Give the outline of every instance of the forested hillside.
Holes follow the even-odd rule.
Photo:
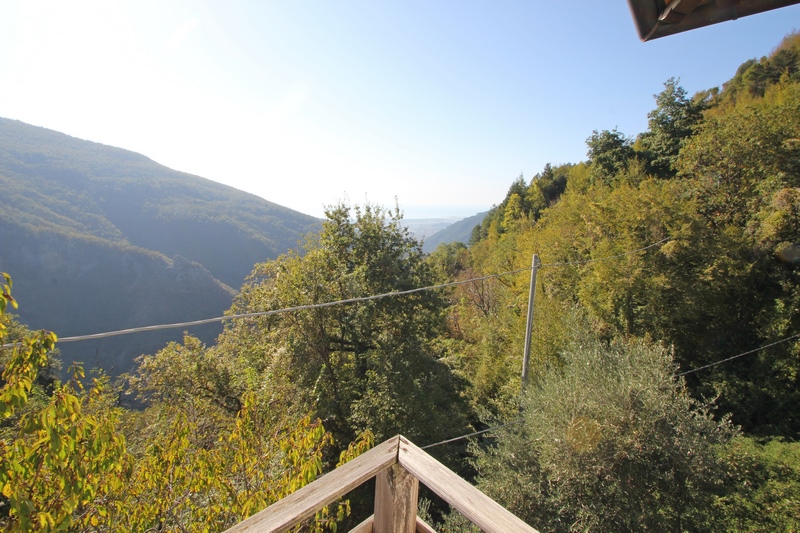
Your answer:
[[[794,531],[800,528],[800,340],[800,35],[793,34],[768,57],[745,62],[723,87],[689,96],[674,78],[667,81],[648,117],[648,130],[633,137],[619,131],[594,131],[587,140],[587,161],[547,167],[530,181],[514,180],[506,197],[473,232],[475,244],[466,250],[440,249],[436,254],[458,280],[529,267],[533,253],[540,257],[532,350],[534,383],[524,405],[523,423],[500,431],[496,446],[478,449],[479,485],[543,531],[608,530]],[[529,276],[527,272],[458,288],[451,309],[452,351],[471,385],[468,389],[475,409],[489,409],[493,420],[507,420],[516,414]]]
[[[667,80],[648,117],[648,130],[632,137],[616,130],[587,132],[587,161],[547,166],[530,180],[514,179],[504,200],[473,230],[470,244],[443,244],[427,257],[402,223],[402,213],[375,206],[331,205],[319,233],[305,240],[304,248],[255,265],[228,313],[249,315],[229,321],[214,344],[189,336],[141,359],[122,385],[145,404],[142,411],[124,411],[116,403],[120,390],[100,375],[86,391],[77,379],[61,385],[48,372],[56,339],[47,332],[30,332],[7,315],[19,300],[22,318],[26,304],[6,277],[0,302],[2,342],[20,344],[0,351],[3,367],[0,485],[0,523],[12,530],[222,530],[391,435],[401,433],[420,445],[449,441],[429,451],[540,531],[800,531],[800,174],[800,35],[792,34],[769,57],[746,62],[724,87],[689,96],[676,79]],[[306,531],[348,529],[371,513],[371,496],[357,493],[303,525]],[[529,382],[520,380],[532,254],[539,256]],[[473,531],[441,501],[428,501],[419,510],[440,531]],[[485,428],[487,432],[469,441],[457,438]]]
[[[256,262],[275,257],[297,245],[303,234],[318,226],[315,219],[223,185],[163,167],[141,155],[6,119],[0,119],[0,238],[0,270],[14,273],[18,296],[28,303],[24,321],[32,328],[48,328],[63,336],[82,335],[131,327],[219,316],[230,304],[232,296]],[[157,349],[170,339],[179,339],[180,331],[140,336],[137,348],[115,338],[78,347],[63,344],[67,360],[75,359],[116,373],[131,369],[134,356]],[[195,332],[211,341],[220,331],[218,326]],[[74,311],[64,312],[70,303]]]
[[[483,273],[529,266],[532,253],[538,253],[544,265],[541,278],[543,300],[554,304],[578,306],[601,337],[650,338],[674,349],[679,371],[686,372],[800,332],[800,101],[800,37],[791,35],[771,57],[745,63],[721,91],[708,91],[689,97],[676,80],[668,80],[649,116],[649,130],[633,138],[618,131],[596,131],[588,138],[588,160],[575,165],[548,166],[528,183],[519,178],[512,184],[504,201],[474,230],[477,243],[469,249],[468,264]],[[688,374],[685,378],[698,397],[719,397],[719,406],[748,431],[797,439],[800,435],[798,404],[798,344],[796,340],[739,360]],[[528,295],[523,278],[503,286],[504,294],[519,306]],[[752,71],[769,72],[753,81]],[[621,255],[656,244],[643,252]]]
[[[429,253],[435,250],[438,245],[445,243],[455,243],[459,242],[465,244],[469,243],[472,235],[472,231],[475,226],[480,224],[489,212],[482,212],[454,223],[447,227],[425,238],[423,242],[423,250]]]

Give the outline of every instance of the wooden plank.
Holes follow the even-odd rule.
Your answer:
[[[403,437],[400,437],[398,463],[416,477],[424,484],[486,533],[539,533],[531,527],[437,461]]]
[[[227,530],[228,533],[280,533],[288,530],[301,521],[314,515],[317,510],[333,502],[370,479],[378,473],[396,463],[398,453],[399,437],[393,437],[342,466],[324,475],[313,482]]]
[[[437,533],[432,527],[423,520],[417,516],[416,521],[416,533]]]
[[[359,524],[349,531],[349,533],[372,533],[373,529],[373,525],[374,515],[372,515]]]
[[[418,491],[419,481],[401,466],[395,464],[377,474],[375,494],[373,533],[415,533]]]
[[[368,518],[358,525],[349,531],[349,533],[372,533],[372,530],[374,515]],[[436,530],[419,517],[416,517],[416,533],[437,533]]]

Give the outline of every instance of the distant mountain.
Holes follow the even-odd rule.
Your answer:
[[[429,253],[436,249],[438,245],[444,243],[461,242],[465,244],[469,243],[472,232],[475,226],[480,225],[483,220],[489,211],[486,211],[458,221],[435,233],[426,238],[423,243],[423,251]]]
[[[448,227],[460,219],[457,217],[449,217],[445,218],[434,218],[402,219],[402,223],[410,232],[414,237],[420,241]]]
[[[0,269],[11,274],[23,324],[35,329],[48,328],[62,337],[168,322],[179,322],[221,315],[229,306],[233,295],[255,263],[274,258],[296,246],[302,235],[319,227],[319,220],[224,185],[167,168],[139,154],[83,140],[21,122],[0,118]],[[155,335],[150,333],[91,342],[59,345],[68,363],[74,358],[121,372],[130,369],[133,356],[154,351],[168,339],[181,338],[180,330]],[[203,337],[210,341],[220,326],[205,328]]]

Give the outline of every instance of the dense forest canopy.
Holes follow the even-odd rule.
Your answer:
[[[439,458],[535,527],[547,531],[792,531],[800,529],[800,47],[800,34],[791,34],[769,57],[745,62],[724,87],[689,96],[677,79],[667,79],[648,118],[648,130],[635,136],[608,129],[588,134],[586,161],[547,166],[530,180],[514,179],[505,198],[473,230],[470,244],[443,244],[427,256],[401,223],[401,212],[374,206],[330,205],[320,232],[308,236],[304,248],[255,265],[228,314],[294,308],[282,314],[232,319],[213,345],[189,335],[144,358],[121,385],[100,375],[87,384],[79,367],[65,384],[52,376],[57,338],[49,332],[29,332],[9,314],[16,305],[10,277],[4,278],[0,337],[16,346],[1,349],[3,420],[0,430],[0,523],[12,530],[220,530],[305,484],[321,472],[358,454],[377,440],[401,432],[423,445],[493,426],[487,436],[434,448]],[[326,509],[302,527],[318,531],[353,525],[369,505],[363,494],[354,494],[336,508]],[[531,381],[523,391],[520,380],[531,256],[541,257],[531,346]],[[471,531],[462,518],[434,500],[420,509],[441,531]],[[123,387],[144,402],[142,411],[124,410],[115,402]],[[449,287],[371,299],[366,297],[441,284]]]
[[[596,259],[662,242],[656,249],[614,260],[545,270],[542,277],[544,293],[554,300],[578,305],[590,316],[599,335],[649,337],[673,347],[680,370],[687,371],[788,336],[800,330],[798,279],[798,211],[800,112],[798,68],[800,37],[791,34],[773,55],[754,64],[769,66],[771,75],[766,85],[755,91],[740,71],[721,91],[700,94],[691,99],[673,78],[655,98],[657,108],[649,114],[649,129],[634,139],[616,131],[596,131],[587,139],[588,161],[576,165],[548,166],[528,184],[519,178],[511,186],[505,200],[475,230],[471,256],[485,272],[503,263],[521,267],[530,261],[530,254],[538,252],[545,264]],[[748,431],[796,439],[800,434],[797,406],[797,343],[788,343],[733,364],[721,365],[685,377],[698,397],[719,396],[719,406]],[[542,211],[544,193],[557,176],[562,176],[567,185],[556,191],[557,201]]]

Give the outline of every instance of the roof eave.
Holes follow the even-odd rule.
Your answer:
[[[672,23],[659,20],[667,6],[681,1],[666,2],[666,6],[664,0],[628,0],[629,7],[641,41],[647,41],[739,18],[800,3],[800,0],[718,0],[700,5],[688,14],[682,16],[680,21]]]

